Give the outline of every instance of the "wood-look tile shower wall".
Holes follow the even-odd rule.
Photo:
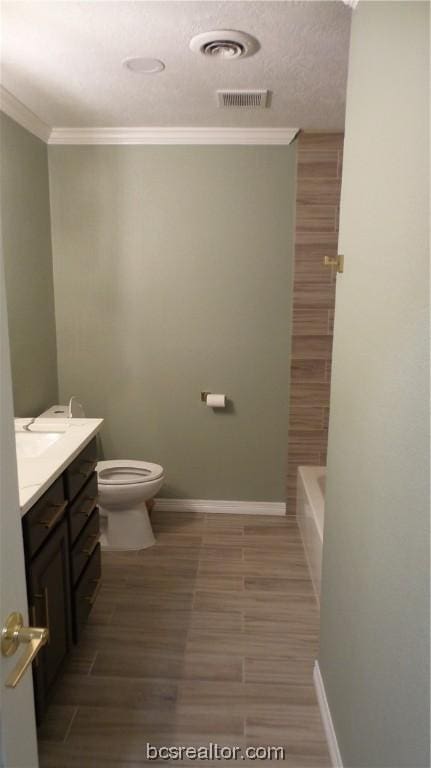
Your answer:
[[[298,140],[298,153],[294,271],[293,320],[292,341],[287,490],[287,513],[294,515],[296,510],[296,479],[298,465],[326,465],[333,325],[336,274],[334,268],[324,266],[324,256],[336,257],[337,249],[343,142],[344,136],[340,133],[302,133]]]

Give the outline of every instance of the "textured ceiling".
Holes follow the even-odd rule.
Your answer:
[[[57,0],[49,2],[2,2],[2,84],[47,124],[58,127],[63,126],[293,126],[305,129],[338,129],[343,128],[351,9],[338,0],[317,2],[198,1],[154,2],[142,0],[113,2],[80,2]],[[222,28],[243,30],[257,37],[262,47],[253,57],[235,61],[208,59],[189,50],[190,37],[199,32]],[[242,111],[217,109],[215,90],[227,88],[268,88],[274,93],[269,110]],[[158,75],[135,74],[122,67],[121,60],[131,56],[157,57],[165,61],[166,69]]]

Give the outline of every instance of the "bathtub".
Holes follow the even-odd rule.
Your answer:
[[[320,602],[322,554],[324,522],[324,511],[326,476],[326,467],[298,466],[296,515],[304,546],[309,569],[317,600]]]

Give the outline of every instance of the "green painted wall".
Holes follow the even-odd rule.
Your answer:
[[[345,255],[345,272],[337,281],[322,590],[320,666],[345,768],[423,768],[429,765],[429,584],[430,505],[429,500],[429,35],[429,4],[418,2],[360,2],[353,14],[348,86],[339,248]]]
[[[58,397],[56,347],[50,223],[47,147],[44,143],[9,118],[4,113],[0,113],[0,155],[1,189],[0,207],[2,242],[4,256],[15,415],[21,416],[37,415]]]
[[[166,471],[165,497],[283,501],[285,486],[295,174],[295,147],[49,147],[49,156],[60,393],[63,402],[73,393],[80,396],[89,415],[104,416],[103,445],[106,458],[138,458],[163,464]],[[200,390],[226,393],[233,403],[225,411],[213,412],[200,402]]]

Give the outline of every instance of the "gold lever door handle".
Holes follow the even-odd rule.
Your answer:
[[[39,651],[47,642],[50,634],[46,628],[28,627],[23,627],[23,618],[21,614],[17,612],[13,612],[7,618],[1,632],[1,651],[3,656],[8,657],[13,655],[21,644],[27,645],[22,656],[6,680],[5,685],[9,688],[15,688]]]

